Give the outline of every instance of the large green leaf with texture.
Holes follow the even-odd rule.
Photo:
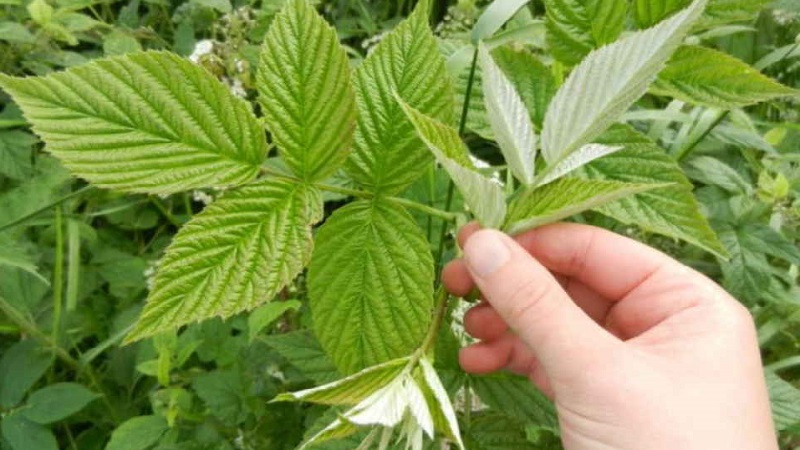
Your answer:
[[[699,24],[704,28],[736,22],[744,22],[754,20],[758,14],[771,0],[710,0],[704,16]],[[691,0],[633,0],[633,16],[635,21],[640,28],[647,28],[659,22],[671,14],[688,5]]]
[[[202,187],[226,187],[250,181],[256,176],[267,149],[264,133],[246,102],[232,95],[227,87],[202,68],[174,54],[163,52],[145,52],[104,59],[43,77],[17,78],[0,75],[0,86],[10,93],[50,152],[75,174],[101,187],[133,192],[165,194]]]
[[[394,193],[402,190],[424,173],[420,168],[431,162],[432,158],[394,98],[395,91],[411,105],[423,112],[445,123],[453,123],[453,106],[452,87],[434,37],[428,25],[427,2],[421,2],[413,14],[382,40],[355,72],[355,86],[358,111],[358,118],[353,151],[346,164],[347,171],[353,179],[375,191]]]
[[[791,427],[800,424],[800,391],[793,385],[783,379],[775,373],[767,370],[765,374],[770,398],[773,417],[776,428],[781,431]]]
[[[286,163],[297,176],[308,181],[320,180],[335,172],[341,165],[349,153],[354,129],[356,111],[353,91],[350,85],[350,64],[344,49],[339,43],[336,33],[306,0],[292,0],[272,22],[263,44],[257,79],[257,83],[266,123]]]
[[[468,150],[455,129],[432,118],[423,114],[398,98],[398,102],[402,105],[406,114],[423,140],[434,155],[437,161],[447,172],[462,195],[467,205],[481,224],[486,227],[497,228],[502,224],[506,211],[505,197],[502,187],[493,180],[476,171],[470,159]]]
[[[465,436],[465,444],[469,450],[541,450],[528,440],[525,429],[525,423],[510,418],[504,415],[494,412],[476,413],[472,418],[467,432]]]
[[[628,2],[617,0],[545,0],[546,16],[547,41],[554,57],[567,64],[578,64],[591,50],[612,42],[618,38],[624,27],[628,11]]]
[[[306,186],[278,180],[264,180],[234,190],[213,203],[180,230],[159,264],[159,270],[147,304],[135,329],[127,338],[128,342],[187,324],[217,316],[225,317],[254,308],[269,300],[281,289],[293,280],[309,260],[313,246],[310,226],[322,218],[322,202],[319,192]]]
[[[689,7],[651,29],[635,33],[591,53],[572,73],[551,102],[547,113],[541,138],[543,156],[550,165],[561,160],[577,149],[590,142],[610,126],[638,99],[642,96],[702,12],[707,0],[695,0]]]
[[[673,183],[669,186],[644,192],[599,208],[600,212],[626,224],[636,226],[648,231],[683,240],[718,255],[725,255],[726,251],[700,211],[700,207],[692,192],[693,186],[676,162],[661,148],[646,137],[627,126],[616,125],[596,141],[611,146],[621,146],[625,148],[614,154],[595,160],[580,170],[583,176],[592,179],[619,181],[633,183]]]
[[[651,90],[655,94],[669,96],[688,102],[705,106],[727,109],[739,108],[781,97],[800,95],[800,91],[785,86],[763,75],[742,61],[719,51],[699,46],[686,46],[680,48],[673,56],[665,69],[659,75]]]
[[[377,198],[372,201],[360,201],[352,203],[336,211],[319,230],[316,249],[309,267],[308,282],[309,296],[315,332],[322,346],[342,373],[351,373],[382,362],[407,355],[420,345],[431,318],[434,275],[433,259],[424,235],[411,217],[402,206],[386,199]]]
[[[562,178],[544,186],[527,188],[511,202],[504,229],[511,234],[518,234],[536,227],[562,220],[588,210],[598,208],[606,204],[631,195],[664,186],[656,184],[627,183],[615,181],[595,180],[585,180],[574,178]]]

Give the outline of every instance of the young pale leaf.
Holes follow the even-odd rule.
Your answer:
[[[686,46],[680,48],[673,56],[665,69],[659,75],[651,90],[655,94],[673,97],[680,100],[704,106],[726,109],[739,108],[781,97],[800,95],[800,91],[785,86],[763,75],[742,61],[719,51],[697,46]]]
[[[548,163],[555,164],[585,144],[591,141],[616,121],[636,100],[642,96],[702,12],[707,0],[695,0],[689,7],[669,19],[650,29],[633,34],[593,52],[574,70],[551,103],[546,116],[542,138],[542,153]]]
[[[433,302],[434,265],[427,241],[413,219],[402,206],[386,199],[377,198],[372,201],[360,201],[352,203],[334,212],[318,232],[316,249],[309,267],[308,280],[309,299],[314,322],[314,330],[323,348],[343,373],[353,373],[373,365],[410,354],[422,341],[431,319],[430,312]]]
[[[624,28],[628,10],[628,2],[616,0],[545,0],[546,16],[547,41],[553,55],[558,60],[570,65],[577,64],[593,49],[612,42],[618,38]]]
[[[425,172],[419,169],[431,161],[432,157],[393,97],[394,92],[426,114],[448,124],[453,121],[453,97],[449,78],[435,39],[428,25],[427,2],[420,2],[413,14],[382,40],[355,72],[355,87],[358,112],[357,126],[353,151],[345,166],[347,171],[353,179],[375,191],[394,193],[401,191]]]
[[[257,174],[267,149],[264,133],[246,102],[232,95],[226,87],[205,70],[174,54],[163,52],[144,52],[100,60],[43,77],[15,78],[0,74],[0,86],[8,92],[20,106],[36,132],[45,141],[47,149],[75,174],[99,186],[128,192],[167,194],[196,188],[232,186],[252,180]]]
[[[618,181],[632,183],[670,183],[670,186],[642,193],[601,207],[598,211],[628,225],[637,226],[648,231],[683,240],[720,256],[726,255],[726,251],[700,211],[700,207],[692,192],[693,186],[676,162],[651,140],[627,126],[616,125],[596,141],[609,146],[623,146],[624,150],[594,161],[580,170],[582,176],[589,179]]]
[[[496,0],[489,4],[476,22],[471,33],[471,39],[473,43],[477,45],[480,41],[488,38],[492,36],[526,4],[530,0]]]
[[[465,202],[478,220],[484,227],[497,228],[502,224],[506,211],[505,197],[501,186],[493,181],[474,170],[467,149],[461,140],[456,130],[423,114],[407,104],[399,97],[397,100],[414,126],[417,132],[442,166],[448,173],[464,198]]]
[[[153,290],[136,327],[127,338],[129,342],[186,324],[218,316],[225,317],[254,308],[269,300],[301,271],[310,258],[313,246],[310,227],[322,218],[322,202],[319,192],[306,186],[280,180],[264,180],[232,191],[213,203],[180,230],[160,263]]]
[[[519,180],[528,185],[533,183],[535,171],[536,145],[536,136],[526,107],[516,90],[497,65],[486,48],[482,46],[479,50],[480,63],[483,73],[483,92],[487,116],[501,151],[513,175]]]
[[[666,186],[662,184],[641,184],[625,183],[612,181],[584,180],[572,178],[561,178],[559,180],[541,187],[527,189],[514,199],[509,208],[509,212],[504,229],[510,234],[518,234],[531,229],[567,218],[579,213],[602,206],[613,201],[635,194]]]
[[[464,447],[456,414],[447,392],[441,382],[435,369],[427,359],[423,358],[419,361],[425,383],[425,390],[430,392],[433,398],[429,405],[435,418],[434,422],[440,430],[463,450]]]
[[[569,155],[559,163],[551,169],[549,167],[542,175],[542,179],[536,183],[539,186],[547,184],[572,172],[596,159],[606,156],[622,149],[622,147],[611,147],[600,144],[588,144]]]
[[[349,153],[354,129],[356,111],[353,91],[350,85],[350,66],[346,53],[338,41],[336,33],[306,0],[292,0],[272,22],[263,44],[257,76],[257,86],[267,125],[286,163],[299,178],[309,181],[322,180],[336,171],[342,164]]]
[[[280,394],[272,401],[300,401],[330,405],[343,405],[352,406],[357,404],[395,379],[408,364],[408,358],[400,358],[367,368],[345,378],[317,387],[300,391]]]

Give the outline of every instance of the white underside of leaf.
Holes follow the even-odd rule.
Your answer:
[[[542,179],[536,182],[537,186],[546,185],[595,160],[611,154],[622,149],[624,147],[612,147],[600,144],[587,144],[576,151],[570,154],[552,169],[548,169],[543,175]]]
[[[513,175],[525,184],[532,184],[534,179],[536,151],[536,137],[527,108],[512,84],[497,65],[485,47],[481,46],[479,50],[481,67],[483,71],[483,90],[487,116],[501,151]]]
[[[592,140],[614,123],[633,103],[643,95],[688,32],[691,26],[701,15],[708,0],[695,0],[689,7],[654,27],[631,35],[590,53],[568,78],[551,103],[546,116],[542,136],[542,152],[546,161],[551,164],[561,161],[564,157]]]

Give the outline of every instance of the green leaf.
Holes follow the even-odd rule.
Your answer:
[[[771,371],[765,371],[766,380],[770,398],[774,422],[777,430],[782,431],[794,426],[800,424],[800,390]]]
[[[484,227],[498,228],[503,222],[506,212],[505,198],[502,187],[497,183],[474,170],[473,165],[469,158],[469,152],[455,129],[423,114],[398,98],[399,102],[420,136],[434,155],[436,159],[448,173],[464,198],[465,202],[478,220]]]
[[[600,207],[606,204],[625,197],[665,186],[661,184],[636,184],[613,181],[585,180],[574,178],[563,178],[544,186],[526,189],[514,199],[510,206],[504,229],[511,234],[518,234],[537,227],[562,220],[582,212]]]
[[[240,371],[232,369],[210,371],[197,376],[191,384],[198,397],[208,406],[208,411],[226,425],[233,427],[247,419],[249,413],[246,395],[250,388],[250,384],[242,375]]]
[[[359,112],[353,151],[346,164],[347,171],[353,179],[375,191],[390,194],[401,191],[426,171],[420,169],[430,162],[432,158],[394,98],[395,92],[420,111],[445,123],[453,123],[453,103],[452,90],[442,57],[439,52],[436,41],[428,25],[426,2],[421,2],[413,14],[382,40],[355,72],[355,84],[356,98]]]
[[[528,441],[524,423],[501,414],[492,412],[474,414],[472,418],[465,439],[466,447],[471,450],[539,450],[537,446]]]
[[[616,121],[635,101],[641,97],[688,32],[702,12],[707,0],[695,0],[691,6],[653,28],[633,34],[593,52],[572,72],[551,103],[546,116],[542,138],[542,153],[548,164],[554,164],[584,145],[592,141]]]
[[[34,35],[22,24],[16,22],[4,21],[0,23],[0,41],[14,42],[28,44],[35,43],[36,39]],[[1,0],[0,4],[3,4]]]
[[[494,0],[483,12],[476,22],[471,33],[471,39],[473,44],[477,45],[480,41],[488,38],[492,36],[526,4],[530,0]]]
[[[13,407],[21,402],[28,390],[38,381],[51,365],[51,359],[50,354],[41,349],[36,341],[29,339],[19,341],[5,350],[0,361],[0,406],[6,409]]]
[[[649,28],[663,20],[673,13],[689,5],[692,0],[633,0],[633,16],[637,24],[641,28]]]
[[[750,183],[744,179],[741,175],[732,168],[718,159],[708,156],[699,156],[691,159],[687,164],[688,166],[686,172],[689,177],[708,185],[717,186],[729,192],[736,194],[751,194],[753,189]]]
[[[37,159],[36,173],[31,177],[12,189],[0,194],[0,230],[35,213],[43,208],[48,209],[48,206],[61,197],[63,188],[70,180],[69,173],[54,159],[46,155]]]
[[[297,176],[306,181],[318,181],[326,178],[340,168],[350,151],[356,116],[355,101],[350,79],[350,64],[344,49],[339,43],[336,33],[306,0],[293,0],[273,19],[263,45],[257,75],[257,86],[266,122],[285,162]]]
[[[472,378],[472,387],[483,403],[504,415],[527,424],[534,424],[542,428],[558,430],[558,420],[555,408],[552,403],[531,384],[530,380],[524,377],[502,374]]]
[[[666,68],[659,75],[657,80],[650,89],[652,93],[671,97],[694,104],[725,109],[735,109],[782,97],[800,95],[800,91],[785,86],[763,75],[742,61],[719,51],[697,46],[686,46],[680,48],[673,56]]]
[[[142,50],[141,44],[139,42],[130,32],[122,29],[115,29],[105,37],[103,41],[103,51],[108,56],[124,55],[125,54],[137,52]]]
[[[29,250],[19,242],[10,238],[6,235],[0,234],[0,266],[4,266],[8,267],[17,268],[30,274],[47,286],[50,285],[49,280],[42,276],[39,272],[34,259],[29,253]]]
[[[258,308],[251,313],[248,318],[248,330],[249,340],[253,341],[261,331],[270,325],[288,311],[296,311],[303,305],[299,300],[290,300],[286,301],[269,303]]]
[[[27,419],[40,424],[49,424],[63,419],[81,410],[92,401],[100,396],[80,384],[64,382],[52,384],[34,392],[29,396],[26,406],[22,413]]]
[[[620,35],[624,27],[628,11],[628,2],[617,0],[545,0],[546,16],[547,42],[554,57],[560,61],[570,65],[578,64],[591,50],[615,41]]]
[[[167,194],[196,188],[233,186],[252,180],[257,174],[267,148],[263,131],[245,101],[233,96],[226,87],[205,70],[176,55],[163,52],[145,52],[99,60],[43,77],[15,78],[0,74],[0,87],[8,91],[33,125],[33,130],[45,141],[47,149],[75,174],[101,187],[131,192]]]
[[[755,19],[758,14],[771,0],[710,0],[700,24],[701,28],[710,28],[730,23],[751,21]],[[633,7],[633,16],[639,28],[646,28],[654,25],[680,9],[688,5],[691,0],[634,0]]]
[[[741,237],[748,247],[756,251],[779,258],[783,259],[794,265],[800,266],[800,248],[793,242],[765,223],[747,223],[742,226]]]
[[[1,426],[3,438],[9,443],[12,450],[58,450],[58,445],[54,435],[49,429],[39,424],[28,420],[18,413],[3,417]]]
[[[594,161],[579,171],[586,178],[596,180],[608,180],[632,183],[671,183],[670,186],[647,192],[601,207],[598,211],[625,224],[639,227],[647,231],[683,240],[722,257],[728,254],[700,211],[700,206],[692,193],[693,186],[673,159],[646,137],[626,126],[616,125],[601,137],[598,142],[611,146],[623,146],[624,150]]]
[[[483,73],[483,91],[488,119],[502,153],[513,175],[519,180],[528,185],[534,181],[537,138],[527,110],[525,105],[511,83],[493,59],[484,46],[479,49],[479,59]]]
[[[319,192],[309,187],[280,180],[264,180],[232,191],[213,203],[180,230],[162,260],[147,304],[135,329],[127,338],[129,342],[183,325],[217,316],[225,317],[254,308],[274,297],[277,292],[293,280],[309,260],[313,245],[310,226],[322,218],[322,203]]]
[[[339,373],[309,329],[285,334],[268,336],[264,342],[276,351],[292,365],[298,369],[306,376],[318,384],[324,384],[340,378]]]
[[[161,437],[168,429],[167,421],[161,416],[138,416],[127,420],[114,430],[108,443],[104,450],[144,450],[148,449],[159,441]]]
[[[433,299],[434,265],[427,241],[418,226],[402,206],[386,199],[377,198],[373,201],[360,201],[352,203],[334,212],[318,232],[316,249],[309,267],[308,280],[309,299],[314,322],[314,330],[323,348],[343,373],[352,373],[367,367],[409,354],[420,345],[430,322]]]
[[[32,151],[32,145],[37,142],[36,138],[30,134],[19,130],[9,130],[7,131],[0,131],[0,174],[15,180],[24,180],[29,178],[33,173],[33,169],[31,161]]]
[[[301,401],[329,405],[355,405],[396,378],[408,364],[408,358],[401,358],[367,368],[349,376],[321,386],[300,391],[280,394],[272,401]]]

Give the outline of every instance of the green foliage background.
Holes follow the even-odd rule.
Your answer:
[[[308,311],[307,290],[326,290],[301,277],[277,294],[277,300],[250,313],[188,326],[181,334],[165,334],[128,346],[119,345],[140,314],[159,259],[180,228],[220,194],[212,190],[160,195],[121,194],[95,188],[75,179],[47,153],[11,100],[0,92],[0,410],[3,449],[24,450],[76,449],[85,450],[292,449],[332,414],[319,406],[267,402],[278,394],[335,380],[340,374],[314,336]],[[672,211],[657,193],[639,194],[661,222],[651,233],[636,228],[624,200],[571,219],[610,228],[659,248],[714,278],[750,308],[757,322],[782,448],[800,448],[800,148],[800,120],[798,99],[769,100],[782,88],[763,83],[761,92],[742,84],[731,103],[720,104],[712,85],[727,75],[694,69],[694,83],[687,84],[668,69],[624,120],[658,145],[620,126],[603,135],[604,143],[635,143],[632,154],[641,170],[621,178],[607,159],[582,169],[589,179],[637,182],[637,174],[678,160],[725,251],[707,244],[714,236],[690,235],[682,238],[730,259],[654,233],[691,219],[692,212]],[[283,1],[178,0],[0,0],[0,72],[11,75],[46,74],[103,57],[150,49],[169,50],[189,58],[242,97],[254,101],[261,43]],[[628,19],[643,27],[661,19],[643,0],[630,1],[630,15],[616,8],[584,12],[579,27],[564,27],[566,0],[532,1],[492,38],[499,47],[494,58],[515,83],[537,129],[541,129],[545,108],[569,68],[597,46],[616,40]],[[457,336],[447,334],[437,343],[437,367],[446,385],[468,384],[470,394],[455,401],[461,412],[470,409],[464,440],[469,449],[558,448],[551,406],[525,383],[510,376],[467,377],[456,366]],[[704,59],[721,61],[737,57],[783,85],[800,89],[800,5],[795,1],[714,1],[692,38],[703,44]],[[409,1],[321,0],[315,6],[333,26],[353,67],[415,6]],[[464,100],[470,63],[460,65],[456,52],[469,38],[486,1],[433,2],[431,17],[441,53],[450,61],[457,103]],[[413,182],[401,197],[444,210],[448,195],[448,177],[440,170],[411,171],[419,159],[392,165],[398,173],[388,180],[370,180],[355,167],[347,167],[351,176],[368,185],[383,186],[393,194]],[[480,89],[475,88],[466,125],[466,141],[472,153],[495,164],[503,163],[484,115]],[[395,221],[416,221],[430,242],[433,254],[449,260],[456,252],[450,235],[440,241],[440,220],[415,213],[408,217],[395,211]],[[547,82],[529,85],[513,78],[518,64]],[[326,193],[325,216],[334,218],[345,197]],[[363,213],[358,202],[341,209],[340,217]],[[354,448],[353,440],[318,448]],[[406,337],[396,345],[412,348],[417,337]],[[691,56],[681,50],[673,67]],[[324,165],[307,176],[327,175]],[[734,90],[740,74],[728,74]],[[452,208],[459,211],[462,199],[456,197]],[[592,17],[610,25],[599,28]]]

